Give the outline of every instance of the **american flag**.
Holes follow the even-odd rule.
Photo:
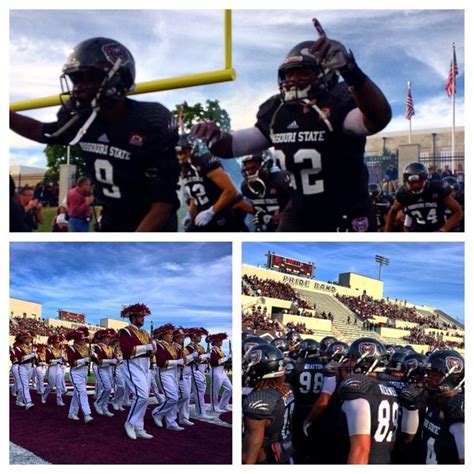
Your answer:
[[[453,47],[453,59],[452,59],[449,71],[448,79],[445,88],[446,92],[449,97],[456,93],[456,77],[458,74],[458,69],[457,65],[456,54],[454,44]]]
[[[411,90],[411,85],[409,82],[408,86],[408,90],[406,100],[406,107],[405,118],[409,121],[413,115],[414,117],[415,113],[413,101]]]

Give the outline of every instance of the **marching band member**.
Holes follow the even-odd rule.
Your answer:
[[[92,353],[91,362],[91,366],[95,381],[93,398],[96,400],[101,396],[102,390],[102,386],[98,371],[98,362],[95,356],[96,347],[100,341],[100,330],[93,335],[91,342],[91,349]]]
[[[131,324],[118,332],[118,336],[121,350],[123,354],[125,370],[123,372],[126,383],[129,387],[130,391],[136,395],[131,407],[126,421],[124,427],[128,437],[134,440],[138,438],[150,439],[154,436],[145,431],[144,426],[144,418],[146,411],[150,390],[150,379],[149,375],[150,361],[151,354],[155,352],[156,347],[156,343],[151,340],[147,332],[141,328],[144,323],[144,317],[151,314],[148,307],[143,304],[136,304],[124,308],[121,313],[121,318],[129,318]]]
[[[119,342],[117,337],[112,337],[111,343],[113,350],[113,358],[117,360],[117,364],[112,368],[114,384],[114,396],[111,402],[113,407],[117,411],[126,411],[123,407],[124,398],[125,392],[125,379],[122,372],[123,362],[123,356],[122,352],[120,348]]]
[[[65,354],[62,347],[63,337],[58,335],[53,335],[48,337],[47,342],[48,346],[45,353],[45,358],[48,365],[47,375],[48,381],[48,385],[41,398],[42,403],[45,404],[48,397],[55,387],[56,390],[56,401],[58,406],[64,406],[63,398],[62,400],[64,380],[64,374],[63,365],[65,362]]]
[[[74,420],[79,420],[78,414],[80,408],[84,416],[84,422],[88,423],[92,421],[91,410],[89,405],[86,386],[87,382],[88,367],[90,360],[90,350],[88,346],[88,337],[89,333],[87,327],[83,327],[69,332],[64,336],[68,340],[74,340],[74,345],[66,345],[66,359],[70,366],[70,378],[74,388],[73,396],[70,404],[68,418]]]
[[[208,366],[208,361],[210,354],[206,352],[204,348],[200,343],[202,336],[208,334],[207,330],[201,327],[202,328],[192,328],[188,329],[189,335],[191,342],[187,347],[188,352],[193,353],[197,352],[197,357],[191,365],[191,387],[194,398],[196,411],[197,416],[201,419],[206,420],[212,419],[212,417],[207,415],[206,411],[205,396],[207,383],[205,374]]]
[[[12,347],[10,347],[10,360],[12,365],[11,370],[13,378],[13,384],[11,388],[11,393],[16,399],[16,404],[19,406],[24,406],[24,404],[21,400],[21,394],[19,376],[19,361],[17,352],[17,348],[19,343],[18,336],[16,336]]]
[[[18,340],[19,344],[17,347],[17,354],[19,363],[19,367],[18,371],[21,394],[20,400],[24,405],[27,411],[34,406],[30,395],[29,382],[31,375],[33,365],[36,355],[32,342],[33,338],[32,334],[26,332],[18,335]]]
[[[98,377],[100,381],[101,387],[100,395],[94,403],[95,410],[100,415],[111,417],[115,416],[108,409],[109,400],[113,385],[113,375],[112,371],[118,361],[113,356],[113,348],[110,344],[111,338],[117,335],[113,329],[104,329],[97,331],[96,336],[99,342],[95,347],[93,357],[96,361],[98,366]]]
[[[180,351],[180,357],[183,358],[184,364],[178,368],[178,383],[179,393],[178,412],[179,424],[186,426],[192,426],[195,424],[189,420],[189,403],[191,388],[191,369],[190,365],[198,355],[197,351],[190,353],[187,348],[183,345],[185,337],[187,337],[187,331],[183,328],[177,328],[174,333],[174,341]]]
[[[35,373],[37,382],[36,390],[38,394],[42,396],[45,392],[44,381],[48,365],[46,361],[46,345],[42,344],[36,344],[37,355],[36,364],[34,368]]]
[[[211,334],[207,336],[206,341],[212,343],[213,347],[211,351],[210,362],[211,386],[211,410],[218,413],[221,412],[230,411],[231,407],[228,405],[232,392],[232,386],[225,372],[224,367],[225,363],[231,360],[231,353],[227,358],[221,348],[224,340],[228,338],[226,333],[218,333],[213,335]],[[220,400],[219,399],[219,393],[222,387],[224,392]]]
[[[163,427],[163,419],[166,419],[166,428],[175,431],[181,431],[185,429],[177,424],[177,419],[179,395],[178,384],[178,367],[183,365],[183,360],[180,356],[178,348],[173,342],[173,335],[176,328],[171,324],[165,324],[154,330],[153,335],[158,339],[156,353],[155,352],[156,360],[159,370],[159,380],[166,399],[164,403],[155,408],[152,413],[155,424],[159,427]]]

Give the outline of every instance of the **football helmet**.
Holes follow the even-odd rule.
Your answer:
[[[291,330],[286,334],[286,338],[290,346],[295,346],[299,344],[302,340],[302,338],[300,334],[295,330]]]
[[[338,342],[336,338],[333,336],[326,336],[322,338],[320,342],[320,351],[322,356],[324,356],[326,355],[326,351],[330,345],[336,342]]]
[[[369,189],[369,195],[370,195],[372,199],[376,199],[380,197],[382,194],[382,190],[381,186],[377,183],[370,183],[369,186],[368,191]]]
[[[400,372],[404,369],[402,369],[402,364],[409,351],[405,349],[401,350],[403,351],[396,351],[392,354],[389,356],[388,363],[386,368],[386,372],[389,373],[396,372]]]
[[[101,37],[95,37],[83,41],[74,47],[62,69],[62,74],[60,78],[62,91],[61,100],[71,98],[70,104],[75,112],[96,107],[109,100],[123,96],[133,90],[135,82],[135,65],[134,58],[126,47],[115,40]]]
[[[275,338],[269,343],[273,346],[279,349],[283,352],[288,352],[289,349],[287,340],[283,338]]]
[[[446,185],[450,187],[452,191],[456,191],[457,192],[460,190],[460,186],[458,180],[453,176],[447,176],[442,179],[442,182]]]
[[[428,171],[424,164],[417,162],[412,162],[405,167],[403,174],[403,180],[405,188],[407,191],[413,194],[418,194],[422,193],[428,181]]]
[[[246,182],[249,189],[256,197],[264,197],[266,193],[266,186],[265,179],[266,177],[273,167],[273,153],[269,150],[264,150],[264,151],[243,157],[241,163],[241,173]]]
[[[336,341],[328,346],[325,353],[326,357],[328,361],[332,361],[341,362],[346,355],[349,347],[345,342]]]
[[[299,358],[307,359],[319,357],[320,353],[320,344],[316,341],[312,339],[308,338],[301,341],[299,345],[297,354]]]
[[[264,339],[258,336],[250,336],[248,337],[242,341],[242,354],[244,357],[246,353],[253,347],[260,344],[267,344],[268,342]]]
[[[245,354],[243,366],[244,378],[246,385],[251,387],[261,380],[280,377],[284,375],[284,357],[281,350],[269,344],[260,344],[253,347]]]
[[[355,365],[353,367],[353,371],[357,373],[368,373],[372,372],[379,367],[385,367],[387,362],[387,352],[384,345],[376,339],[367,337],[363,337],[352,342],[347,352],[347,359],[351,359],[355,361]]]
[[[456,390],[461,387],[464,382],[465,371],[464,360],[460,353],[454,350],[439,350],[434,352],[428,357],[427,366],[427,390],[434,392],[447,392]]]
[[[307,99],[314,99],[319,94],[333,87],[338,81],[338,75],[333,71],[328,71],[325,73],[319,62],[316,58],[310,51],[315,41],[305,41],[299,43],[290,50],[283,62],[278,69],[278,82],[281,96],[284,102],[297,103]],[[301,70],[301,75],[295,79],[293,74],[297,69]]]
[[[396,349],[394,345],[385,345],[388,356],[389,357],[394,353],[396,352]]]
[[[408,379],[417,379],[426,377],[426,372],[428,357],[425,355],[417,353],[408,353],[405,357],[402,362],[402,370]]]

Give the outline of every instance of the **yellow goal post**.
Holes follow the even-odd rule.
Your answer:
[[[232,66],[232,14],[231,10],[224,10],[224,68],[219,70],[212,71],[149,81],[136,84],[135,89],[128,95],[134,95],[190,87],[232,81],[236,79],[236,73]],[[10,110],[17,111],[23,111],[61,105],[59,95],[40,98],[20,101],[10,103]]]

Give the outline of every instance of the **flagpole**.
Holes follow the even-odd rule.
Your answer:
[[[451,158],[451,170],[454,175],[454,167],[455,145],[455,105],[456,85],[455,62],[456,64],[455,57],[455,44],[453,41],[452,46],[452,58],[451,65],[453,93],[452,94],[452,135]]]
[[[409,140],[408,140],[410,145],[411,144],[412,138],[412,125],[411,116],[410,114],[409,123]],[[408,89],[408,90],[411,95],[411,81],[407,81]]]

